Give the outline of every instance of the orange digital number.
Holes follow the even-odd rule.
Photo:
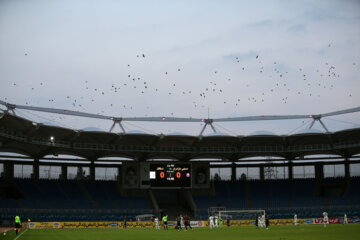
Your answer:
[[[160,177],[163,178],[165,177],[165,173],[164,172],[160,172]]]
[[[181,173],[179,172],[177,172],[176,175],[177,178],[180,178],[181,177]]]

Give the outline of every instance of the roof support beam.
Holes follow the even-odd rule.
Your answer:
[[[325,129],[326,133],[329,133],[329,131],[327,127],[325,125],[321,119],[322,117],[322,115],[313,115],[312,117],[313,119],[309,127],[309,129],[311,129],[316,121],[319,121],[323,128]]]
[[[327,133],[329,133],[329,131],[323,122],[323,120],[322,122],[320,118],[319,121]]]
[[[211,127],[215,134],[217,132],[215,128],[212,123],[213,123],[213,119],[205,119],[203,122],[205,123],[199,135],[199,137],[203,137],[202,136],[205,130],[208,125]]]
[[[126,131],[121,123],[122,122],[122,118],[113,118],[112,121],[113,119],[113,123],[109,131],[109,132],[113,132],[112,131],[116,125],[117,124],[119,125],[122,131],[122,133],[126,133]]]

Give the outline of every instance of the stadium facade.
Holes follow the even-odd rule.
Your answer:
[[[291,217],[295,211],[301,216],[310,217],[324,210],[340,215],[346,212],[355,215],[359,215],[360,195],[357,189],[360,185],[359,178],[351,176],[351,164],[360,164],[360,128],[349,129],[331,133],[320,133],[314,132],[284,136],[272,135],[237,136],[197,136],[134,134],[122,133],[78,131],[70,129],[44,125],[4,112],[0,118],[0,151],[4,153],[0,159],[3,169],[1,177],[1,208],[2,219],[12,219],[16,212],[36,220],[121,220],[125,216],[131,218],[144,213],[157,215],[166,212],[172,217],[180,213],[185,213],[200,219],[207,218],[207,208],[221,205],[229,209],[265,209],[275,217]],[[191,187],[156,188],[151,185],[146,170],[155,159],[168,159],[165,163],[191,163]],[[96,181],[96,169],[100,167],[117,169],[118,177],[115,181]],[[39,170],[42,165],[60,167],[61,171],[57,180],[40,179]],[[343,166],[345,175],[340,178],[324,178],[324,167],[329,164]],[[303,166],[314,166],[314,179],[297,179],[293,173],[293,168]],[[210,180],[210,171],[214,168],[231,168],[231,181],[223,181],[218,178]],[[14,177],[14,165],[31,165],[33,170],[30,179],[19,179]],[[247,176],[237,177],[237,168],[259,168],[259,180],[250,180]],[[89,174],[86,178],[80,172],[75,180],[68,179],[68,170],[70,166],[89,169]],[[286,180],[271,179],[271,169],[279,167],[286,169]],[[70,155],[75,158],[48,158],[49,155],[55,156]],[[216,165],[206,159],[219,159]],[[105,160],[117,156],[117,160]],[[21,154],[14,156],[8,153]]]

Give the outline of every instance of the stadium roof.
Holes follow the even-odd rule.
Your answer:
[[[237,161],[241,159],[256,156],[275,156],[285,158],[290,160],[302,157],[306,155],[327,154],[332,154],[350,157],[360,153],[360,128],[357,128],[330,133],[310,132],[284,136],[265,134],[246,136],[232,136],[217,134],[209,136],[168,135],[153,135],[139,132],[117,134],[109,132],[85,131],[77,131],[71,129],[34,123],[28,120],[5,112],[0,117],[0,151],[18,153],[39,159],[50,154],[66,154],[78,156],[93,160],[104,157],[125,157],[140,161],[156,158],[166,158],[187,161],[196,158],[219,158],[225,161]]]

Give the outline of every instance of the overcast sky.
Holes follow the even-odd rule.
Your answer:
[[[108,0],[96,1],[37,0],[33,1],[1,0],[0,5],[0,99],[12,103],[33,106],[60,108],[124,117],[141,116],[207,117],[209,112],[212,118],[256,115],[307,114],[323,113],[360,106],[360,1],[192,1],[112,1]],[[258,130],[265,130],[280,134],[294,133],[308,126],[310,119],[303,120],[220,124],[216,126],[219,131],[237,135],[245,135]],[[18,114],[40,122],[49,121],[74,128],[94,127],[109,130],[111,122],[18,111]],[[157,133],[183,132],[193,134],[200,132],[202,124],[123,123],[127,130],[137,129]],[[323,120],[332,132],[360,124],[360,113],[355,113]],[[322,130],[320,124],[313,127]]]

